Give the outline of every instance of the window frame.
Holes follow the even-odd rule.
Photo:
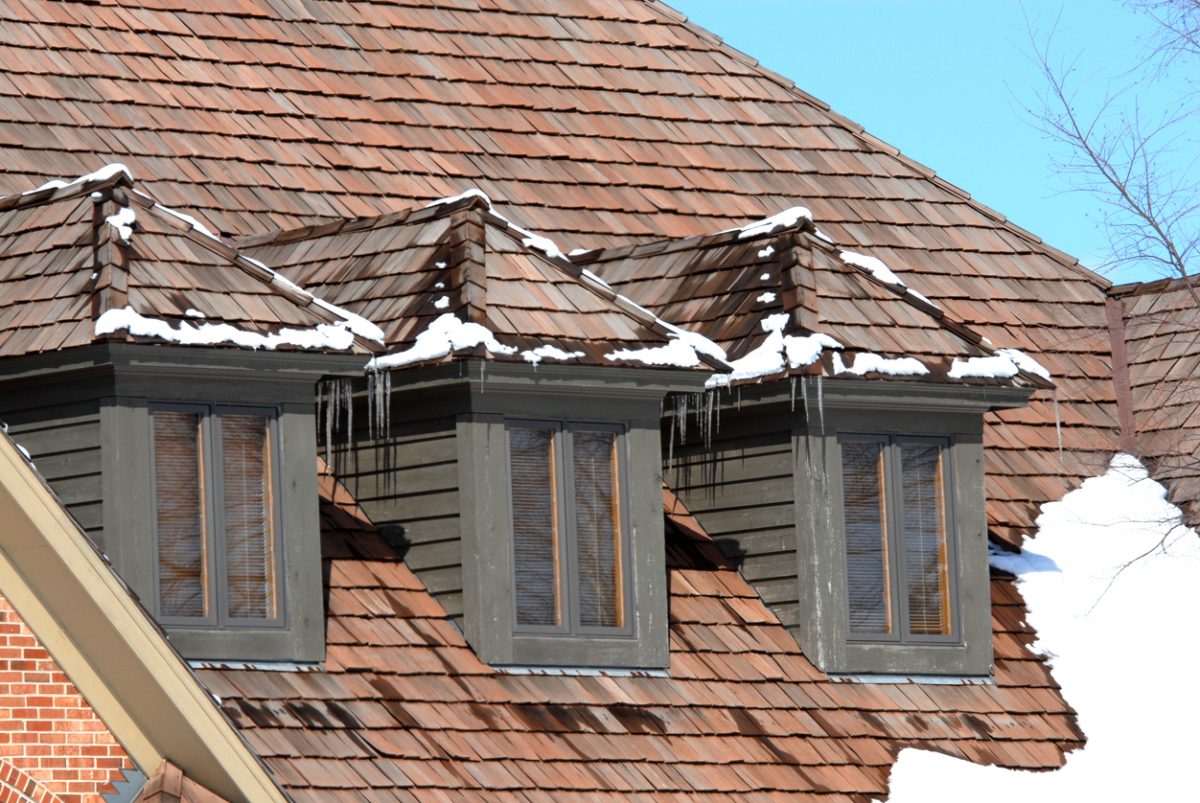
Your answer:
[[[903,468],[901,446],[908,444],[930,445],[940,447],[943,528],[946,547],[945,570],[947,578],[948,609],[951,626],[947,634],[919,634],[911,632],[905,562],[903,558],[904,536],[903,526],[886,526],[888,589],[891,596],[891,632],[886,634],[856,633],[851,624],[848,566],[845,567],[847,588],[845,607],[847,641],[851,643],[920,644],[962,645],[961,604],[958,595],[957,529],[955,525],[953,442],[949,436],[875,432],[847,431],[837,433],[837,481],[842,487],[843,498],[841,502],[843,552],[846,545],[846,535],[842,446],[846,442],[882,443],[884,447],[883,465],[884,469],[883,495],[887,521],[897,523],[904,522],[903,493],[895,487],[901,482]]]
[[[229,629],[286,630],[289,625],[284,509],[282,503],[282,439],[280,435],[280,407],[275,405],[226,404],[211,402],[150,401],[147,405],[149,432],[150,498],[151,521],[153,608],[157,620],[165,626],[174,629]],[[161,571],[157,509],[156,444],[154,417],[158,411],[200,414],[199,448],[203,457],[204,489],[201,501],[205,511],[203,536],[206,542],[209,615],[204,617],[171,616],[161,614]],[[265,416],[271,459],[270,471],[274,585],[273,592],[276,616],[272,618],[235,618],[228,615],[228,573],[224,494],[224,463],[221,441],[220,418],[227,414]]]
[[[514,636],[595,637],[636,639],[637,634],[633,591],[628,494],[626,425],[622,423],[559,419],[504,418],[509,516],[510,603]],[[556,509],[559,532],[559,555],[558,590],[560,602],[560,625],[525,625],[517,621],[515,507],[513,500],[511,443],[510,432],[514,429],[548,429],[554,432],[555,463],[555,487],[561,489]],[[609,432],[614,434],[617,467],[615,492],[618,498],[619,558],[623,625],[616,627],[585,625],[578,620],[581,583],[578,556],[578,537],[575,512],[574,436],[575,432]]]
[[[794,633],[806,655],[826,673],[850,675],[989,677],[994,672],[983,441],[983,413],[974,400],[955,397],[907,396],[846,381],[826,383],[823,410],[812,419],[802,418],[792,429],[797,571],[797,615]],[[839,434],[885,433],[894,437],[930,437],[947,439],[945,476],[952,480],[947,503],[947,535],[956,547],[950,566],[958,607],[956,641],[940,640],[883,641],[850,638],[841,459]]]

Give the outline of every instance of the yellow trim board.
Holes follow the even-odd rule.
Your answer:
[[[222,713],[189,668],[45,484],[6,435],[0,438],[0,545],[0,590],[138,765],[150,774],[167,758],[182,769],[188,777],[233,802],[288,800],[236,729]]]

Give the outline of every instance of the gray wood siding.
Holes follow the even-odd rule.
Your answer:
[[[796,625],[798,594],[797,579],[793,445],[788,421],[784,415],[740,419],[724,410],[724,419],[709,448],[694,442],[700,438],[694,430],[689,433],[687,446],[674,445],[672,457],[666,461],[665,474],[668,483],[726,554],[739,560],[741,572],[788,627]]]
[[[93,401],[20,409],[20,398],[10,398],[0,414],[0,419],[7,423],[11,437],[29,452],[38,470],[75,518],[94,541],[103,542],[101,463],[101,438],[99,404]]]
[[[400,543],[406,561],[453,618],[462,617],[462,553],[459,519],[459,492],[455,417],[451,416],[418,421],[393,421],[388,437],[372,440],[366,428],[354,432],[353,445],[335,448],[334,465],[338,477],[376,525],[395,543]],[[398,399],[393,414],[400,410]]]

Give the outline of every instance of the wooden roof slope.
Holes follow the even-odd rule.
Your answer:
[[[737,571],[707,563],[691,542],[705,537],[701,531],[670,537],[670,665],[666,672],[627,675],[502,672],[480,663],[441,607],[377,533],[346,491],[325,474],[322,483],[323,547],[328,598],[328,654],[320,668],[291,672],[246,668],[202,669],[198,674],[295,801],[340,799],[538,801],[630,800],[863,801],[884,796],[891,764],[901,746],[918,745],[977,762],[1032,769],[1056,768],[1083,739],[1043,660],[1029,649],[1034,637],[1010,578],[995,574],[992,581],[996,685],[838,684],[817,670]],[[671,506],[669,534],[684,522],[687,512]]]
[[[1029,410],[995,415],[987,434],[993,532],[1015,534],[1030,529],[1039,503],[1059,497],[1079,476],[1099,472],[1116,442],[1117,425],[1104,314],[1104,282],[816,100],[659,2],[643,0],[469,0],[332,3],[217,0],[199,11],[183,0],[142,0],[134,10],[127,1],[24,3],[0,7],[0,129],[1,191],[16,191],[52,175],[87,171],[99,159],[122,160],[150,180],[146,189],[167,205],[196,210],[219,230],[236,234],[382,214],[479,186],[503,213],[571,247],[700,235],[802,203],[838,246],[877,256],[957,318],[999,344],[1025,349],[1052,371],[1058,399],[1040,393]]]
[[[538,360],[611,366],[623,362],[610,356],[617,350],[659,347],[671,341],[673,327],[624,298],[561,255],[552,244],[496,215],[486,197],[472,193],[418,210],[249,237],[240,242],[241,250],[336,304],[368,318],[384,329],[386,349],[394,355],[412,348],[418,337],[444,316],[485,327],[506,350],[488,352],[483,345],[433,358],[441,361],[469,355],[517,362]],[[717,358],[698,365],[712,371],[725,365]],[[535,351],[547,345],[558,350],[558,357]]]
[[[135,336],[127,327],[100,333],[97,327],[105,313],[126,309],[204,342],[197,329],[207,324],[224,324],[253,337],[346,324],[343,316],[243,256],[197,226],[193,220],[165,208],[135,189],[129,174],[118,165],[72,183],[0,198],[0,356],[15,356],[77,347],[108,339],[162,341],[162,336]],[[346,350],[368,353],[362,342],[349,337]],[[120,230],[122,209],[131,210],[127,233]],[[233,345],[229,338],[214,334],[214,345]],[[279,347],[290,348],[286,337]]]
[[[883,276],[845,262],[836,248],[818,236],[810,219],[794,216],[781,222],[769,221],[708,236],[594,250],[574,257],[576,262],[597,272],[615,288],[669,321],[704,335],[725,348],[731,360],[743,357],[766,341],[765,322],[770,315],[787,315],[787,334],[821,333],[832,337],[846,348],[839,350],[826,349],[817,363],[799,368],[798,373],[851,377],[860,354],[875,354],[889,360],[916,359],[929,373],[895,377],[951,383],[1009,384],[1009,378],[983,377],[948,378],[954,361],[994,355],[982,336],[918,293]],[[1053,383],[1022,370],[1011,381],[1027,387],[1051,387]],[[870,370],[861,376],[877,377],[886,375]]]
[[[1200,301],[1200,280],[1193,278],[1114,287],[1112,293],[1115,348],[1124,347],[1125,366],[1118,365],[1116,380],[1119,388],[1128,389],[1122,416],[1124,447],[1144,459],[1156,477],[1168,486],[1171,500],[1183,508],[1188,525],[1200,525]]]

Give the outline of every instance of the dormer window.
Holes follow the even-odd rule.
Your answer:
[[[954,596],[953,547],[947,501],[952,497],[947,463],[950,443],[947,439],[851,434],[839,436],[847,583],[848,632],[850,641],[916,643],[956,640],[957,608]]]
[[[554,421],[550,422],[511,422],[508,426],[509,473],[512,523],[514,622],[515,632],[545,634],[626,633],[629,586],[624,573],[628,562],[622,498],[622,431],[612,426]]]
[[[277,504],[277,413],[274,409],[201,405],[157,405],[152,408],[156,569],[158,615],[164,623],[225,626],[282,624],[282,551],[279,546],[280,514]]]

